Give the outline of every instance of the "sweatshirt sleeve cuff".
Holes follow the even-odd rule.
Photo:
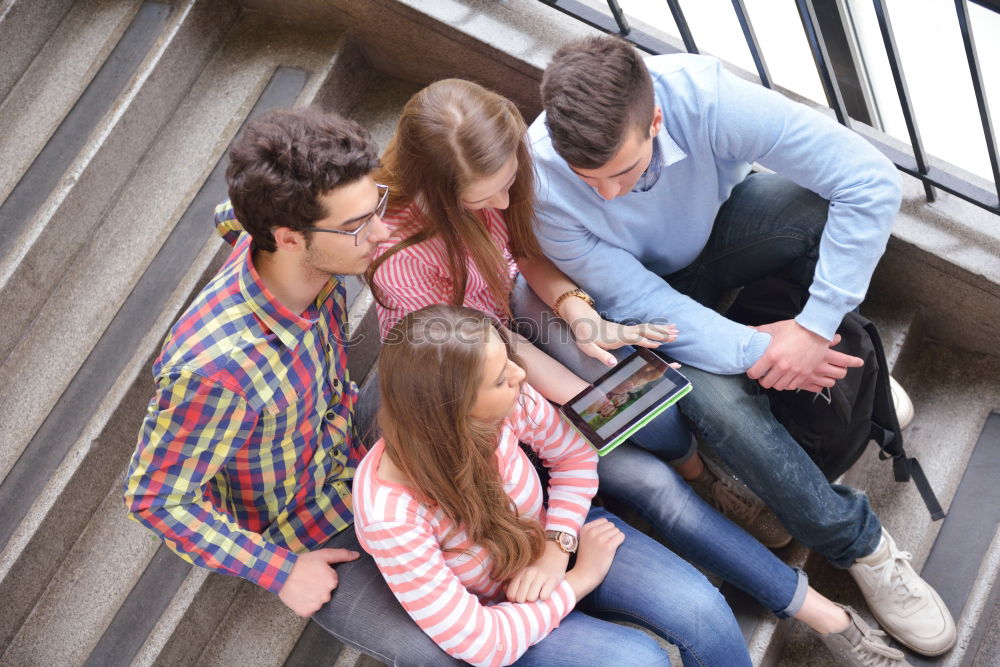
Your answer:
[[[798,324],[808,330],[828,340],[832,340],[843,319],[845,312],[819,300],[815,296],[811,296],[803,309],[795,319]]]
[[[763,355],[771,341],[771,335],[763,332],[755,331],[751,335],[750,339],[747,345],[744,360],[744,371],[749,370],[760,358]]]
[[[280,591],[287,579],[297,559],[296,555],[289,550],[270,543],[265,543],[251,565],[248,568],[244,578],[276,595]]]

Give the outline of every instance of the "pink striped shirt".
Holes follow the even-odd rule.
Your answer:
[[[429,305],[452,302],[453,282],[449,272],[446,247],[442,239],[436,237],[396,252],[380,266],[374,280],[382,290],[389,308],[377,304],[381,338],[385,337],[393,325],[406,314]],[[491,293],[485,280],[471,258],[466,257],[468,278],[463,304],[502,319],[503,307]],[[495,208],[480,210],[481,217],[496,245],[502,249],[507,263],[511,287],[517,274],[517,266],[509,250],[509,234],[503,214]],[[404,208],[389,212],[383,220],[392,236],[380,245],[376,257],[414,233],[414,210],[412,204]]]
[[[462,529],[445,545],[443,541],[453,525],[440,508],[420,503],[408,488],[381,479],[377,474],[385,444],[380,439],[359,465],[354,482],[355,527],[361,545],[372,555],[389,586],[411,617],[441,648],[454,657],[476,665],[506,665],[514,662],[532,645],[546,637],[576,605],[575,594],[564,580],[547,599],[529,603],[506,602],[502,583],[489,578],[492,560],[484,548],[472,543]],[[558,414],[544,398],[526,383],[519,403],[503,423],[496,454],[504,484],[520,515],[536,517],[547,530],[559,530],[578,534],[597,488],[597,454]],[[541,482],[532,464],[517,442],[528,443],[550,471],[548,509],[544,508]]]

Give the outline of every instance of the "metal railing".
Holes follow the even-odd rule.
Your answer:
[[[971,23],[969,17],[968,0],[954,0],[955,7],[995,186],[992,191],[968,180],[959,169],[945,163],[940,167],[930,165],[922,142],[890,20],[883,0],[872,0],[908,135],[910,151],[901,150],[888,140],[888,136],[874,129],[864,137],[895,163],[898,169],[919,179],[923,184],[928,201],[935,200],[935,188],[939,188],[1000,216],[1000,163]],[[610,16],[581,0],[539,0],[544,3],[604,32],[620,35],[642,50],[652,54],[676,53],[679,49],[655,35],[630,25],[617,0],[607,0]],[[813,0],[795,0],[828,104],[839,122],[849,128],[854,120],[850,117],[816,12]],[[743,0],[730,0],[762,85],[772,89],[773,83]],[[687,53],[700,53],[678,0],[666,0]],[[971,0],[975,4],[1000,14],[1000,0]]]

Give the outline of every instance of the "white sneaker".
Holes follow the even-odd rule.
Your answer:
[[[941,655],[954,646],[957,636],[952,615],[934,589],[915,572],[910,563],[911,553],[898,550],[893,539],[883,528],[883,542],[876,552],[858,560],[849,568],[849,572],[858,585],[871,611],[882,627],[902,644],[919,653],[929,656]]]
[[[905,391],[897,381],[890,375],[890,389],[899,424],[901,430],[906,428],[912,421],[914,417],[914,407],[911,400]]]

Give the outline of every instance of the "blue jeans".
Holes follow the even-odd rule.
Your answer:
[[[849,487],[829,483],[822,473],[773,416],[758,384],[745,375],[723,376],[688,367],[682,370],[692,381],[695,389],[677,404],[681,413],[689,419],[722,461],[766,503],[799,542],[826,557],[833,565],[844,568],[875,550],[882,528],[865,495]],[[805,285],[810,284],[818,255],[818,244],[827,216],[828,202],[778,175],[753,173],[736,187],[717,215],[712,234],[701,255],[688,267],[664,278],[675,288],[709,307],[716,306],[723,292],[768,275],[780,275]],[[539,345],[585,379],[600,370],[600,364],[581,353],[573,343],[554,346]],[[660,349],[669,355],[669,343]]]
[[[837,567],[846,568],[858,558],[872,554],[881,536],[881,525],[864,494],[847,486],[829,483],[820,470],[774,418],[760,386],[745,375],[721,376],[687,367],[686,373],[696,386],[681,408],[721,459],[773,510],[788,531],[801,543],[821,554]],[[664,278],[676,289],[712,308],[724,292],[770,275],[780,276],[807,287],[812,281],[830,203],[815,194],[775,174],[753,173],[735,188],[717,215],[712,234],[700,256],[687,267]]]
[[[648,436],[620,446],[600,460],[598,471],[601,493],[624,502],[639,513],[672,548],[691,562],[703,567],[756,598],[765,608],[782,617],[794,615],[801,606],[807,585],[804,575],[790,568],[744,531],[723,517],[700,498],[663,459],[669,459],[689,450],[691,436],[677,409],[669,409],[654,421],[661,426],[654,431],[649,424],[640,433]],[[538,340],[539,346],[584,379],[592,380],[607,370],[603,364],[583,354],[571,340],[563,321],[540,317],[540,311],[545,307],[520,276],[512,294],[512,308],[520,321],[545,322],[547,327]],[[631,350],[613,351],[620,358]]]
[[[354,529],[350,527],[328,541],[324,547],[351,549],[362,554],[357,560],[338,564],[334,567],[340,579],[330,601],[314,614],[312,619],[344,644],[352,646],[390,666],[458,665],[465,664],[448,655],[412,620],[389,588],[371,556],[364,551],[357,540]]]
[[[313,620],[343,643],[352,646],[390,666],[459,665],[464,663],[453,658],[436,645],[409,616],[389,588],[371,556],[359,545],[353,526],[331,538],[323,547],[351,549],[362,554],[357,560],[335,565],[339,582],[329,602],[313,615]],[[372,373],[363,387],[354,414],[355,432],[369,447],[379,438],[374,419],[379,403],[377,374]]]
[[[678,647],[685,666],[751,665],[740,629],[724,598],[699,571],[655,541],[602,508],[592,508],[586,521],[603,517],[615,523],[626,536],[604,581],[591,593],[579,601],[575,609],[543,640],[526,651],[516,665],[558,666],[617,665],[669,665],[668,655],[654,639],[641,631],[608,621],[626,621],[645,628]]]

